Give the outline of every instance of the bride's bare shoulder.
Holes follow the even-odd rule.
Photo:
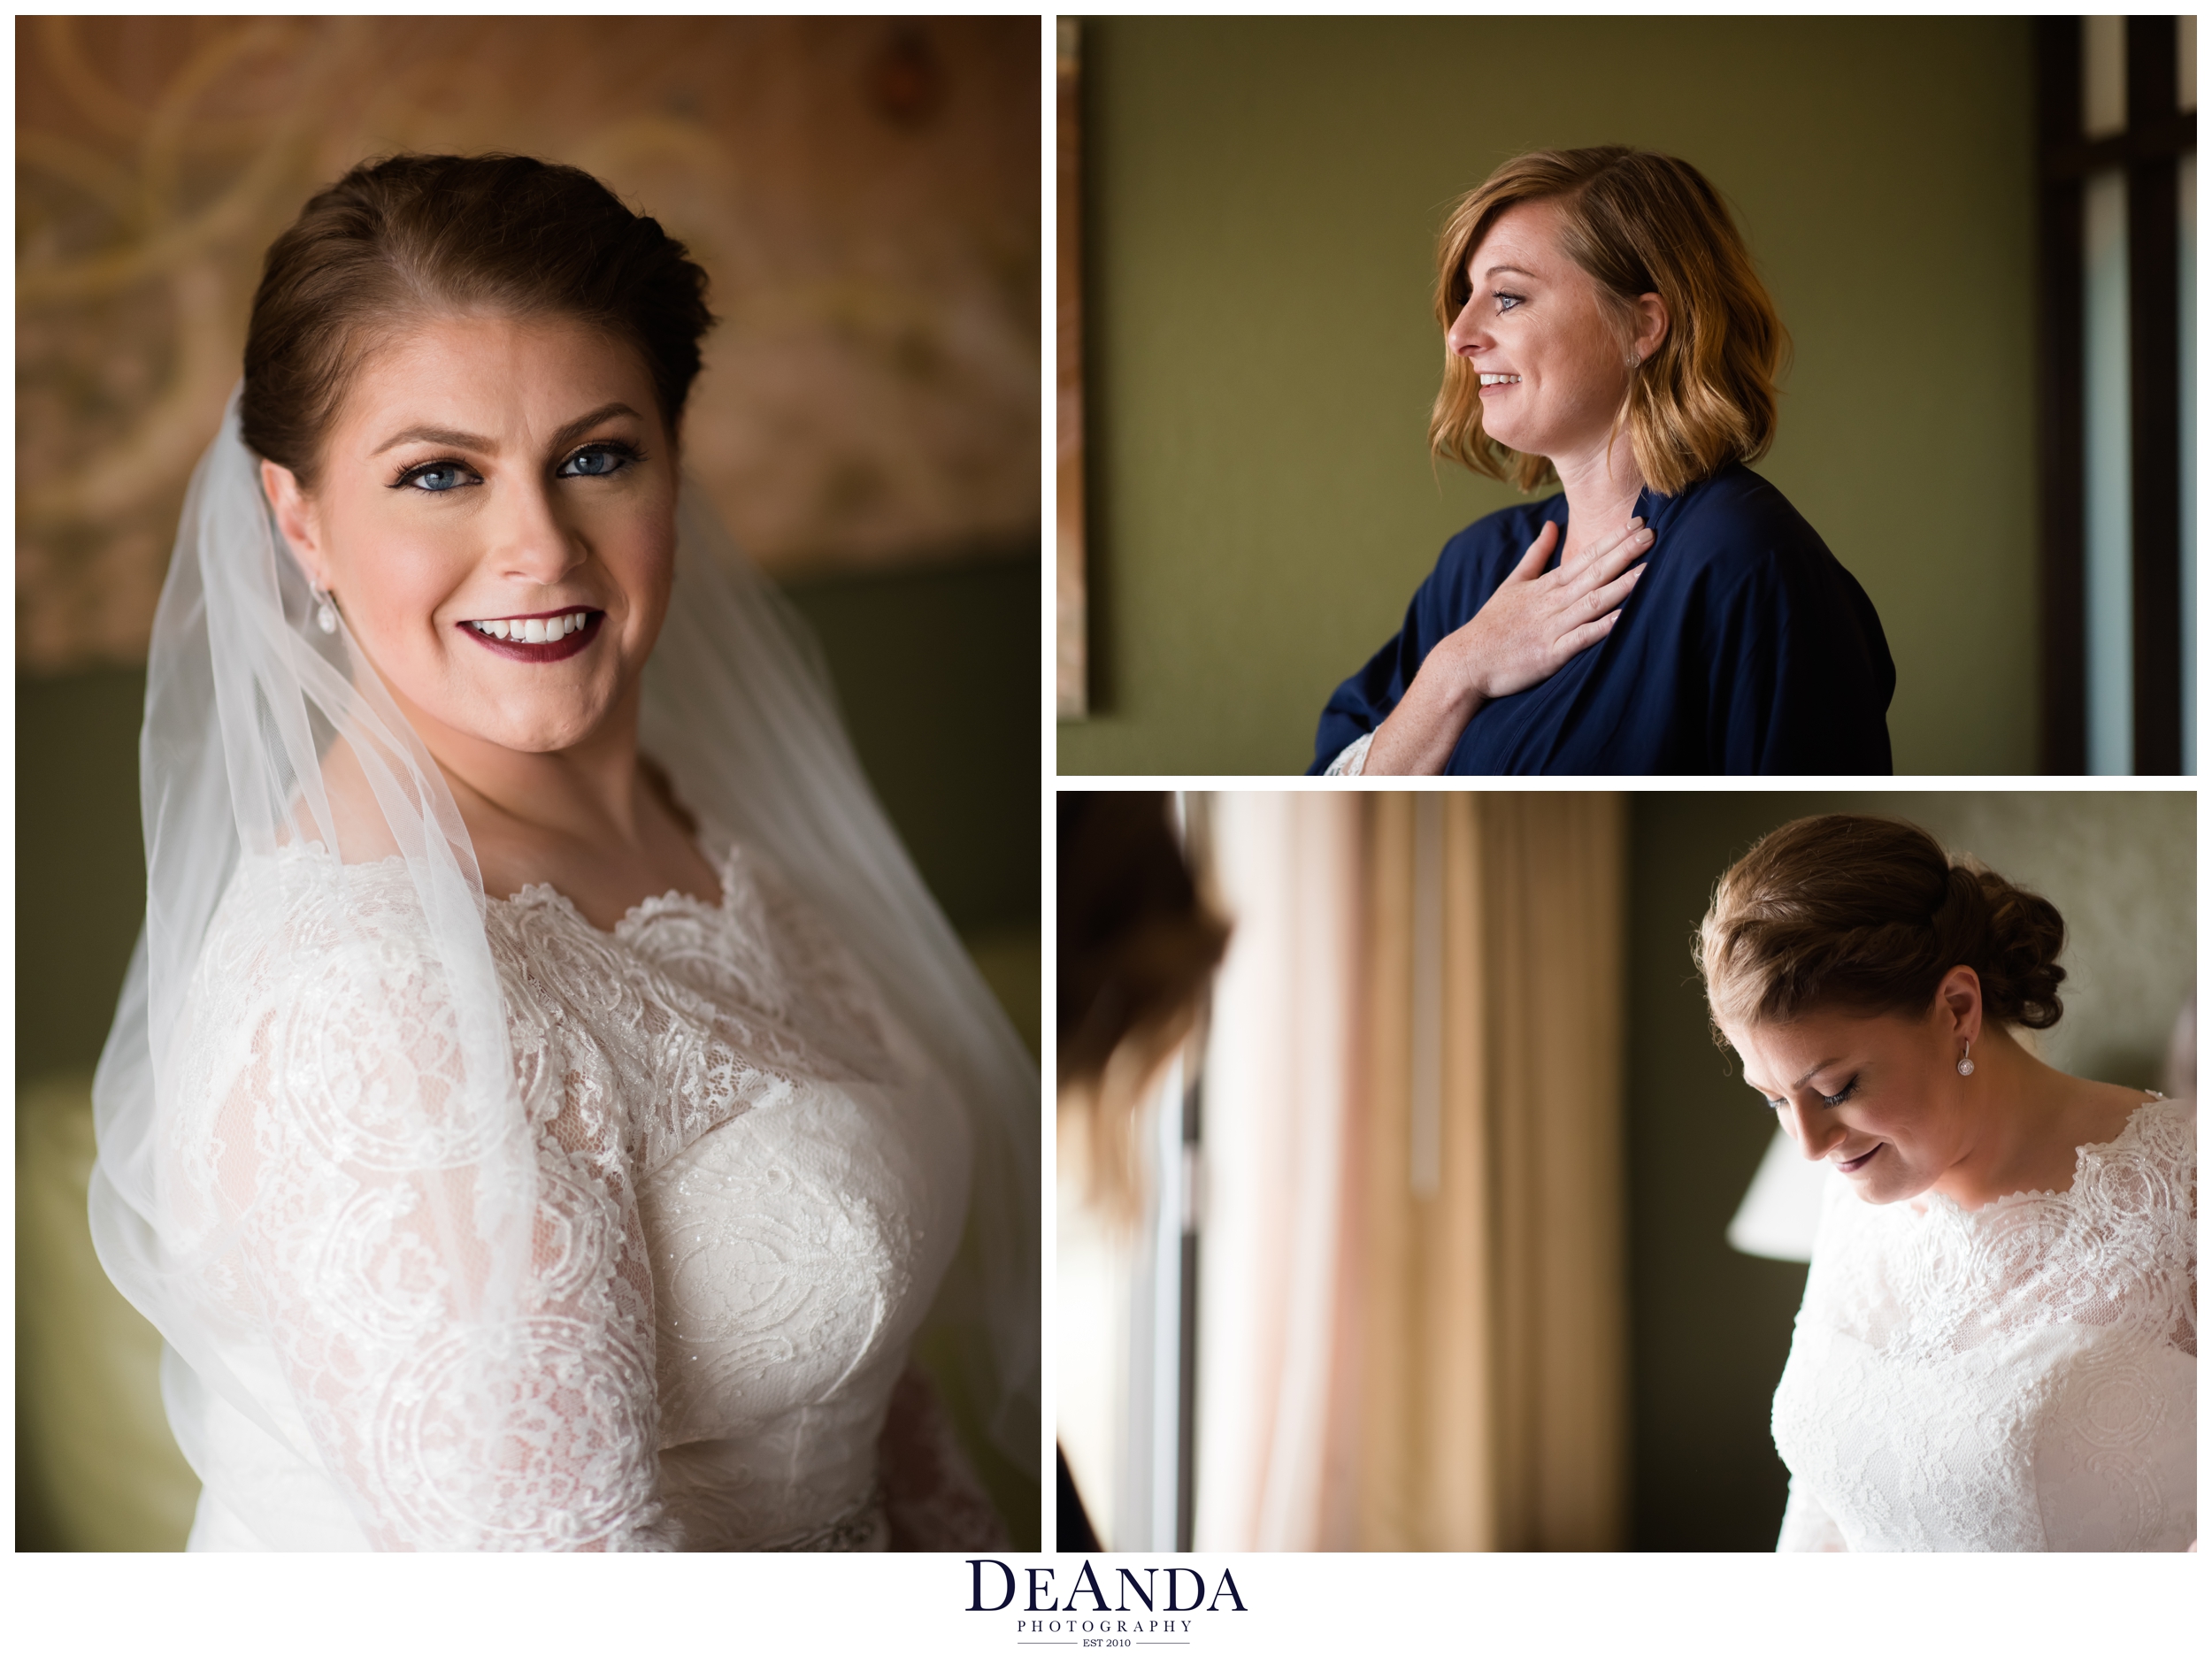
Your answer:
[[[2144,1089],[2099,1082],[2083,1082],[2078,1100],[2074,1138],[2078,1146],[2083,1148],[2109,1145],[2121,1138],[2139,1111],[2157,1101],[2159,1095]]]

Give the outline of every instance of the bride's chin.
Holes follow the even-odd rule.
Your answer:
[[[606,724],[611,709],[596,708],[528,714],[480,725],[470,732],[479,740],[515,753],[537,755],[561,752],[587,743]]]
[[[1862,1201],[1870,1205],[1890,1205],[1916,1199],[1932,1188],[1932,1184],[1907,1178],[1894,1181],[1853,1181],[1854,1192]]]

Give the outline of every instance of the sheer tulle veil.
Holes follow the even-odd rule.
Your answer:
[[[146,919],[95,1084],[98,1152],[89,1206],[95,1241],[108,1274],[165,1338],[164,1387],[210,1386],[281,1438],[226,1359],[226,1327],[252,1314],[211,1291],[238,1238],[234,1219],[183,1197],[210,1182],[179,1177],[180,1054],[209,925],[220,903],[275,902],[275,884],[236,878],[250,859],[283,864],[287,879],[342,878],[345,863],[397,859],[406,870],[415,945],[442,989],[442,1087],[426,1120],[419,1100],[403,1120],[365,1096],[333,1131],[366,1136],[369,1159],[426,1173],[438,1259],[423,1262],[464,1287],[460,1371],[494,1378],[527,1315],[535,1170],[483,921],[484,892],[467,832],[440,772],[342,625],[323,633],[306,579],[277,535],[232,397],[219,433],[195,471],[154,625],[140,757],[148,884]],[[1036,1070],[908,858],[850,750],[820,658],[785,601],[733,548],[698,487],[681,492],[674,602],[647,673],[640,744],[667,769],[680,794],[763,855],[832,922],[964,1106],[975,1152],[966,1233],[933,1315],[973,1360],[960,1381],[996,1447],[1022,1468],[1038,1459],[1040,1091]],[[342,742],[367,786],[329,786],[326,756]]]

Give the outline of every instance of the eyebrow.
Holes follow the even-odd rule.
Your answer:
[[[1843,1062],[1840,1057],[1824,1058],[1801,1075],[1793,1084],[1793,1087],[1802,1086],[1814,1076],[1824,1070]],[[1747,1074],[1744,1078],[1747,1085],[1751,1085],[1763,1095],[1767,1094],[1767,1088]]]
[[[1523,268],[1508,264],[1500,264],[1489,267],[1485,272],[1485,280],[1504,273],[1511,273],[1539,280],[1538,273]]]
[[[394,434],[371,454],[379,455],[407,442],[422,442],[481,452],[496,452],[497,443],[488,437],[452,428],[431,426],[411,426]],[[628,404],[614,401],[568,423],[555,432],[550,448],[556,453],[591,429],[607,419],[622,415],[641,418]]]

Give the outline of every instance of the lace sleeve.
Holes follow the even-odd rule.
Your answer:
[[[1789,1493],[1776,1548],[1776,1552],[1845,1552],[1850,1550],[1838,1525],[1794,1476],[1789,1484]]]
[[[370,1541],[380,1548],[439,1550],[623,1550],[671,1545],[658,1503],[651,1289],[636,1208],[615,1147],[570,1113],[532,1109],[537,1192],[522,1284],[501,1285],[502,1254],[485,1220],[495,1158],[457,1103],[467,1070],[455,1013],[434,954],[411,947],[404,925],[380,928],[355,904],[339,916],[299,912],[266,944],[235,953],[211,947],[195,1030],[204,1057],[179,1146],[176,1214],[201,1216],[223,1246],[200,1252],[208,1292],[273,1353],[275,1368],[326,1471],[345,1493]],[[554,1097],[543,1074],[524,1076],[524,1100]]]
[[[2176,1116],[2180,1130],[2176,1136],[2183,1148],[2176,1159],[2175,1181],[2179,1190],[2179,1222],[2175,1227],[2182,1285],[2170,1338],[2174,1349],[2194,1360],[2198,1353],[2197,1282],[2197,1217],[2196,1151],[2194,1108],[2192,1101],[2185,1113],[2177,1108]]]
[[[1340,751],[1323,773],[1328,776],[1358,776],[1363,774],[1365,757],[1373,740],[1374,732],[1369,732],[1348,744]]]

